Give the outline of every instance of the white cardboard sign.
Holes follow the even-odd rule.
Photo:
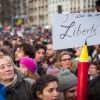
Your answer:
[[[100,13],[98,12],[94,12],[96,13],[83,13],[67,14],[54,14],[53,17],[53,48],[54,50],[70,48],[83,46],[85,43],[85,41],[87,41],[87,45],[91,45],[100,44]]]

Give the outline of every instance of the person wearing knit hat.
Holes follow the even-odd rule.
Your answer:
[[[20,68],[24,73],[26,78],[24,79],[30,81],[30,83],[33,83],[31,84],[35,83],[35,82],[38,78],[38,76],[35,72],[37,68],[37,65],[35,61],[31,58],[27,57],[23,57],[20,61]]]
[[[77,88],[77,78],[74,74],[70,72],[70,70],[64,67],[62,67],[58,75],[59,89],[59,91],[63,93],[65,100],[76,100],[76,96],[77,92],[76,94]]]

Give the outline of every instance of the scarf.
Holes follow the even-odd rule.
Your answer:
[[[17,76],[16,73],[12,81],[8,83],[1,83],[4,84],[6,88],[9,88],[14,87],[17,81]]]

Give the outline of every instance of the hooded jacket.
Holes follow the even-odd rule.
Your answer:
[[[5,86],[4,85],[0,83],[0,100],[5,100],[6,90]]]

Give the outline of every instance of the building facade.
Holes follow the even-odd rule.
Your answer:
[[[96,11],[95,6],[95,1],[97,0],[0,0],[0,22],[4,25],[2,26],[10,25],[11,23],[11,18],[13,17],[17,18],[24,17],[26,18],[26,21],[27,25],[31,27],[32,26],[38,26],[43,27],[47,25],[50,25],[48,26],[52,27],[52,16],[53,14],[62,13],[68,14],[69,13],[81,13],[90,12],[94,12]]]
[[[36,26],[45,27],[43,26],[48,25],[48,0],[29,0],[28,3],[28,14],[27,12],[28,18],[28,22],[30,26]]]
[[[95,12],[96,11],[95,6],[95,1],[97,0],[70,0],[70,13],[82,13],[91,12]]]
[[[52,25],[52,16],[53,14],[62,13],[70,13],[70,8],[69,10],[70,6],[70,0],[48,0],[48,20],[50,28]]]
[[[12,22],[11,23],[12,18],[16,18],[25,17],[27,20],[27,15],[26,17],[27,13],[27,0],[0,0],[0,24],[2,24],[2,26],[11,26]]]
[[[13,0],[13,17],[26,17],[27,11],[27,0]]]
[[[12,10],[13,3],[12,5],[12,0],[0,0],[0,28],[2,25],[2,27],[6,26],[10,26],[11,24],[11,19],[13,14],[11,13],[13,13]]]
[[[49,26],[52,27],[52,15],[54,14],[61,13],[65,14],[64,13],[68,14],[69,13],[82,13],[91,12],[95,12],[96,11],[95,6],[95,1],[97,0],[48,0],[48,18]]]

